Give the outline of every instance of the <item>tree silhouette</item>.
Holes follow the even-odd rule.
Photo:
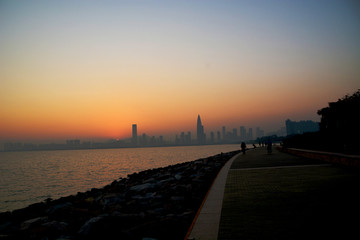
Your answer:
[[[351,95],[347,95],[335,102],[330,102],[327,107],[320,109],[317,113],[321,116],[320,127],[320,132],[308,133],[300,135],[289,136],[284,141],[284,146],[308,149],[321,150],[333,152],[337,152],[351,154],[360,154],[360,89]]]
[[[329,140],[333,141],[334,145],[339,149],[343,148],[343,151],[348,152],[356,152],[359,147],[360,141],[359,142],[360,124],[360,89],[351,96],[347,95],[336,102],[330,102],[328,107],[319,110],[318,113],[321,116],[320,129],[321,134],[325,135]]]

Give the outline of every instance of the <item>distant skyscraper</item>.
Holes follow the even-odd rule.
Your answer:
[[[197,123],[197,138],[198,144],[203,144],[205,143],[205,139],[204,128],[201,122],[200,114],[199,116],[198,114]]]
[[[240,129],[240,137],[242,141],[243,141],[247,140],[246,129],[244,126],[241,126]]]
[[[226,128],[224,125],[222,128],[223,140],[227,139],[226,138]]]
[[[148,144],[148,136],[144,133],[143,132],[141,139],[140,140],[140,144],[144,146]]]
[[[137,124],[133,124],[132,127],[132,143],[133,145],[137,145]]]
[[[181,132],[180,138],[180,142],[181,144],[185,144],[185,132]]]
[[[237,138],[237,129],[235,127],[233,130],[233,135],[232,133],[233,137],[233,138]]]
[[[256,127],[256,137],[258,138],[262,138],[264,136],[264,132],[260,127]]]
[[[253,133],[252,128],[249,128],[248,131],[248,140],[253,140]]]
[[[191,144],[191,132],[189,131],[186,136],[185,139],[186,137],[186,144]]]

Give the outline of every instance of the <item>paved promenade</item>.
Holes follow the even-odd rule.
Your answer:
[[[329,238],[352,239],[359,237],[360,221],[360,172],[345,168],[331,165],[324,162],[297,157],[274,150],[272,154],[268,155],[265,148],[258,148],[254,150],[248,151],[246,155],[239,155],[230,162],[231,166],[225,167],[218,177],[214,185],[222,185],[216,190],[211,189],[203,207],[189,237],[196,240],[211,239],[306,239],[312,238],[323,239]],[[216,206],[210,215],[210,209],[221,203],[221,212]]]

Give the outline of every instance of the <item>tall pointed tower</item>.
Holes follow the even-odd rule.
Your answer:
[[[198,144],[203,144],[205,143],[205,139],[204,128],[201,122],[200,114],[199,116],[198,114],[197,123],[197,140]]]
[[[136,146],[137,144],[137,124],[133,124],[132,127],[132,142],[133,146]]]

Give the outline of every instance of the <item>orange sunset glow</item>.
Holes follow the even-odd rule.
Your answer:
[[[200,114],[206,131],[217,130],[224,126],[237,128],[241,126],[255,127],[259,126],[267,132],[277,130],[283,126],[286,119],[319,121],[317,110],[360,87],[360,16],[359,6],[351,1],[272,1],[181,1],[177,2],[157,1],[1,1],[0,9],[0,141],[17,140],[31,140],[109,138],[121,139],[131,137],[131,124],[137,123],[139,132],[154,135],[172,136],[182,131],[196,131],[196,115]]]

